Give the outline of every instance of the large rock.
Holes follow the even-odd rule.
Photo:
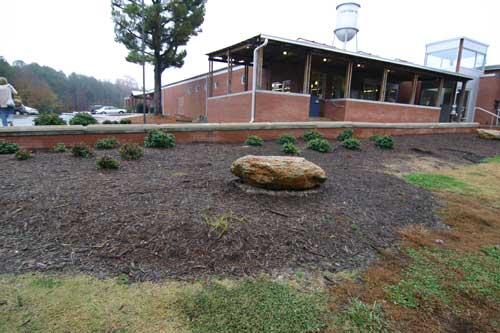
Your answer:
[[[301,157],[269,156],[259,156],[247,155],[233,162],[231,168],[232,173],[240,178],[243,182],[253,186],[276,190],[308,190],[320,186],[327,178],[323,169]]]
[[[500,131],[496,130],[477,129],[477,131],[479,135],[480,138],[487,139],[495,139],[500,140]]]

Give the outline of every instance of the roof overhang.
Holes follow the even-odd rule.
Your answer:
[[[395,65],[399,67],[404,67],[410,70],[422,72],[455,79],[459,81],[472,80],[472,76],[467,75],[460,73],[437,69],[400,60],[395,60],[381,57],[362,52],[354,52],[337,48],[329,45],[303,40],[293,40],[264,34],[260,34],[230,46],[208,53],[209,59],[219,61],[226,62],[227,54],[228,51],[241,50],[245,49],[249,52],[253,52],[254,49],[265,40],[274,41],[274,42],[297,46],[310,49],[344,55],[351,58],[359,60],[368,60],[375,61],[391,65]]]

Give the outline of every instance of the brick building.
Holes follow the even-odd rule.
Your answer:
[[[477,110],[476,111],[474,121],[482,124],[483,125],[500,125],[499,116],[500,118],[500,65],[485,66],[484,74],[480,77],[479,90],[476,103]],[[497,117],[493,116],[497,114]]]
[[[324,120],[368,122],[411,122],[415,123],[436,122],[446,122],[453,120],[452,111],[454,103],[462,110],[466,99],[466,92],[456,86],[465,86],[472,76],[448,70],[419,65],[400,60],[392,60],[361,52],[353,52],[306,40],[292,40],[266,35],[259,35],[208,54],[210,72],[165,86],[163,86],[162,95],[165,115],[188,121],[203,119],[209,122],[256,122]],[[213,70],[214,61],[227,64],[225,69]]]

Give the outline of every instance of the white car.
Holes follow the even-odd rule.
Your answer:
[[[127,111],[124,109],[120,109],[113,106],[105,106],[95,111],[95,114],[108,115],[121,115],[126,113]]]
[[[37,109],[26,106],[24,106],[24,114],[31,115],[38,115],[39,113],[39,111]]]

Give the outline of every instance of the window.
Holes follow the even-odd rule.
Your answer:
[[[216,90],[219,86],[219,82],[216,80],[214,83],[214,87]]]
[[[283,92],[290,92],[291,88],[291,80],[286,80],[282,81],[277,81],[272,83],[272,91]]]
[[[431,53],[427,54],[425,65],[431,67],[441,69],[455,71],[456,67],[458,55],[458,48],[454,48],[452,49],[438,51]]]
[[[199,85],[197,84],[194,88],[195,93],[198,93],[199,91]]]
[[[465,47],[462,51],[462,55],[460,65],[461,67],[470,68],[472,68],[471,69],[475,67],[475,64],[476,52],[472,51],[473,50],[465,49]]]
[[[475,69],[479,70],[483,70],[484,69],[485,59],[485,55],[481,53],[478,53],[476,54]]]

